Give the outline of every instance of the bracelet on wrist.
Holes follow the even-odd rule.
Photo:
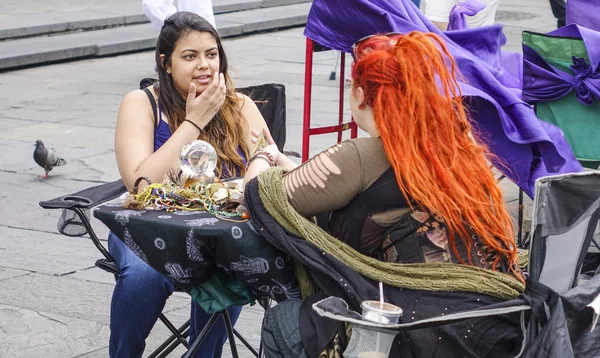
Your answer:
[[[248,163],[248,166],[257,159],[261,159],[265,161],[271,168],[272,166],[269,159],[265,156],[261,155],[257,155],[253,157],[252,157]]]
[[[268,162],[269,166],[272,167],[276,166],[276,164],[275,160],[271,154],[265,151],[257,151],[248,163],[248,167],[255,159],[260,158]]]
[[[272,154],[267,151],[263,150],[258,150],[260,151],[255,152],[255,156],[257,155],[261,155],[266,157],[271,167],[273,167],[277,165],[276,161]]]
[[[199,132],[202,132],[203,131],[202,128],[192,121],[188,119],[184,119],[183,123],[184,122],[187,122],[191,124],[199,130]]]

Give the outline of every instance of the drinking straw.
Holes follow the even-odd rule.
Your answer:
[[[384,305],[383,290],[383,283],[381,282],[379,282],[379,286],[380,302],[380,308],[383,312]],[[379,318],[379,323],[382,323],[382,313],[380,313]]]

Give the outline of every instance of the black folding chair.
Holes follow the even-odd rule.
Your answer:
[[[87,234],[104,258],[97,260],[95,265],[105,271],[113,274],[117,281],[119,269],[114,259],[100,241],[93,229],[90,222],[90,210],[109,201],[117,198],[127,191],[122,179],[112,182],[88,188],[76,193],[66,195],[39,203],[43,209],[63,209],[57,224],[57,229],[61,234],[72,237],[79,237]],[[188,344],[190,321],[188,320],[178,328],[161,313],[159,318],[172,334],[154,352],[150,354],[148,358],[162,358],[167,356],[181,344],[189,351],[183,356],[187,358],[193,355],[217,320],[222,316],[227,332],[233,357],[238,357],[237,348],[235,341],[236,337],[242,342],[255,357],[262,357],[262,345],[257,351],[234,329],[227,310],[223,310],[212,315],[207,324],[192,344]],[[286,100],[285,87],[280,84],[264,84],[256,86],[237,89],[239,92],[248,95],[256,104],[264,118],[274,139],[280,150],[284,148],[286,137]],[[259,297],[258,302],[266,309],[270,305],[269,297]],[[176,286],[175,291],[188,292]]]
[[[469,310],[417,320],[407,320],[396,325],[379,324],[359,319],[360,314],[353,314],[343,300],[337,297],[331,297],[313,304],[313,308],[319,315],[339,321],[364,325],[354,342],[350,343],[346,349],[345,354],[354,354],[358,351],[370,351],[377,347],[370,338],[378,332],[387,332],[394,337],[399,333],[449,324],[478,317],[499,316],[521,312],[521,332],[524,338],[518,357],[598,357],[599,347],[596,343],[600,334],[594,321],[594,309],[586,306],[599,297],[600,291],[597,262],[593,263],[595,270],[583,273],[588,249],[595,240],[594,236],[600,222],[600,171],[548,176],[537,179],[533,206],[531,243],[529,257],[527,289],[524,296],[513,300]]]

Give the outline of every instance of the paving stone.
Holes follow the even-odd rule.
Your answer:
[[[114,284],[103,284],[67,277],[58,277],[39,274],[33,274],[0,281],[0,304],[15,306],[29,310],[46,312],[83,320],[93,321],[105,325],[109,325],[109,310]],[[178,296],[173,296],[167,300],[165,312],[175,309],[189,306],[191,300]]]
[[[1,225],[17,228],[27,229],[32,231],[31,235],[37,235],[37,232],[57,233],[56,228],[57,221],[61,214],[61,210],[44,210],[37,203],[76,192],[98,184],[82,181],[62,179],[59,171],[61,167],[52,171],[49,179],[41,180],[37,177],[44,172],[29,175],[0,171],[0,181],[5,189],[0,192],[0,199],[9,205],[0,205],[0,214],[3,219]],[[94,218],[92,222],[93,227],[98,230],[98,234],[101,238],[105,238],[106,231],[102,229],[103,225]]]
[[[61,275],[93,266],[100,255],[89,239],[83,238],[72,238],[56,234],[36,232],[28,230],[0,227],[0,261],[3,267],[30,271],[48,275]],[[27,250],[22,249],[27,246]]]
[[[91,148],[99,148],[103,149],[112,145],[106,142],[106,138],[111,138],[114,133],[114,129],[108,128],[95,128],[93,131],[86,127],[67,125],[56,123],[42,123],[25,127],[8,129],[0,133],[0,139],[10,139],[17,138],[34,143],[36,139],[43,138],[49,143],[70,143],[68,145]]]
[[[71,278],[93,282],[115,285],[115,280],[113,275],[102,270],[95,266],[89,268],[81,269],[67,276],[71,277]],[[101,258],[100,254],[98,253],[97,259]],[[95,260],[91,263],[94,264]]]
[[[67,180],[72,179],[80,181],[84,181],[92,183],[88,186],[92,186],[102,182],[111,182],[119,179],[120,177],[117,166],[114,151],[108,151],[110,152],[76,159],[69,159],[68,166],[56,168],[52,171],[61,169],[61,178]],[[25,173],[39,173],[41,168],[35,168],[22,171]]]
[[[114,55],[123,53],[153,49],[155,45],[157,32],[150,23],[135,25],[61,34],[54,36],[24,38],[0,42],[0,69],[8,69],[90,57]],[[226,13],[215,16],[221,36],[234,36],[262,31],[301,25],[305,24],[311,3],[304,3],[254,9],[245,11]]]
[[[74,358],[105,358],[109,356],[109,352],[108,347],[104,347],[106,348],[101,348],[97,350],[92,351],[73,357]]]
[[[18,127],[31,125],[35,123],[37,123],[36,122],[29,120],[24,120],[15,118],[3,117],[5,118],[0,118],[0,130],[4,130]],[[1,109],[0,109],[1,112],[3,110]]]
[[[105,148],[95,149],[85,145],[74,146],[68,141],[59,141],[55,140],[41,130],[21,140],[0,139],[0,170],[8,172],[22,172],[27,170],[34,169],[33,173],[37,175],[44,174],[43,168],[39,167],[33,160],[33,155],[35,140],[42,139],[48,148],[53,148],[58,156],[63,158],[67,161],[67,165],[53,168],[50,175],[60,173],[62,174],[70,172],[71,162],[77,160],[85,160],[88,158],[105,154],[111,154],[112,144],[104,144]],[[33,125],[24,124],[21,126],[15,126],[3,131],[5,133],[11,133],[11,131],[25,131]],[[103,144],[104,142],[96,140],[97,143]],[[114,127],[109,130],[114,132]],[[8,139],[12,135],[7,135]],[[99,165],[98,169],[103,168]],[[39,125],[37,122],[34,126]],[[63,124],[63,128],[67,127]]]
[[[0,267],[0,281],[3,280],[26,275],[33,273],[31,271],[18,269],[2,267]],[[1,252],[4,249],[0,249]]]
[[[149,22],[143,12],[138,0],[129,0],[121,1],[111,0],[100,2],[85,0],[79,2],[67,1],[61,1],[48,8],[47,1],[33,0],[20,1],[19,7],[11,0],[7,0],[0,6],[0,40],[29,36],[40,35],[63,32],[132,24]],[[294,4],[304,2],[308,0],[213,0],[213,12],[218,15],[223,13]],[[220,26],[222,21],[217,21]]]
[[[8,305],[0,305],[0,350],[5,357],[23,358],[36,357],[70,357],[79,355],[89,351],[99,349],[107,344],[109,333],[109,327],[99,323],[41,311],[30,310]]]
[[[28,310],[46,312],[83,320],[88,320],[107,325],[109,320],[109,307],[113,285],[93,283],[64,277],[57,277],[38,274],[31,275],[0,281],[0,303],[23,308]]]

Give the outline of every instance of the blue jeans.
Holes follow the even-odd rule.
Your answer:
[[[154,270],[137,256],[114,234],[110,233],[108,239],[108,249],[120,268],[120,274],[114,290],[111,305],[109,354],[110,358],[128,358],[141,357],[145,347],[145,341],[157,320],[165,305],[167,299],[174,290],[174,282]],[[215,324],[193,358],[206,358],[221,357],[222,349],[227,336],[225,326],[222,317]],[[208,321],[210,316],[197,303],[191,302],[190,342],[192,343]],[[235,306],[228,309],[233,325],[237,320],[242,308]]]
[[[411,0],[416,6],[418,9],[420,6],[420,1],[422,0]]]

